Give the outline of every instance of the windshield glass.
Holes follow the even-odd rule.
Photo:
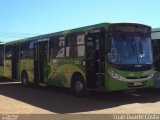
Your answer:
[[[152,60],[151,43],[150,37],[146,35],[140,35],[132,33],[133,34],[127,34],[123,33],[119,32],[121,33],[115,33],[111,34],[111,48],[109,53],[108,54],[108,58],[111,63],[116,64],[152,64]]]

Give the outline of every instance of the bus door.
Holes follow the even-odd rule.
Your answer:
[[[18,69],[19,55],[19,44],[18,43],[14,45],[13,44],[12,53],[12,79],[18,79]]]
[[[36,84],[42,83],[45,84],[48,78],[47,69],[47,63],[48,59],[47,61],[48,56],[47,58],[48,50],[48,41],[41,41],[43,42],[35,43],[34,48],[34,79]]]
[[[101,30],[97,31],[98,30],[94,31],[96,32],[90,33],[86,36],[86,84],[87,88],[96,89],[100,89],[104,87],[104,35],[102,31]]]

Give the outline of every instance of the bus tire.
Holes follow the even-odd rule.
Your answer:
[[[21,81],[22,85],[28,87],[29,86],[28,75],[26,72],[23,72],[21,76]]]
[[[87,91],[85,82],[84,78],[80,75],[75,75],[72,80],[71,85],[71,91],[73,94],[74,95],[80,97],[86,97],[87,96],[89,92]]]

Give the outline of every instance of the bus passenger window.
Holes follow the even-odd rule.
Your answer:
[[[85,53],[85,45],[80,45],[82,46],[78,46],[78,57],[83,57]]]
[[[76,45],[77,43],[77,39],[76,35],[70,35],[67,37],[66,44],[66,56],[69,57],[73,57],[71,58],[77,57],[77,49]]]
[[[12,58],[12,46],[6,46],[5,51],[5,56],[6,60],[11,60]]]
[[[83,39],[85,39],[85,35],[84,34],[81,34],[77,35],[77,45],[84,45],[85,44],[85,40]]]
[[[63,37],[59,37],[59,47],[64,47],[65,45],[65,38]]]
[[[100,48],[99,39],[96,39],[95,43],[96,41],[96,50],[99,50]]]
[[[67,37],[66,44],[66,56],[69,57],[73,58],[78,57],[83,57],[85,52],[84,40],[85,36],[84,34],[73,34],[75,35],[70,35]]]
[[[29,58],[33,58],[33,52],[34,48],[33,50],[34,46],[34,42],[30,42],[29,44],[28,57]]]
[[[20,58],[22,59],[26,59],[28,56],[28,43],[26,42],[27,43],[22,43],[20,49],[21,47]]]
[[[65,42],[65,38],[63,37],[54,37],[50,39],[50,58],[60,58],[64,57],[65,49],[64,50]]]
[[[64,50],[65,42],[65,37],[60,37],[58,38],[59,44],[59,46],[57,46],[56,54],[56,58],[60,58],[64,57],[65,49]]]
[[[83,57],[85,54],[85,44],[84,46],[85,42],[85,34],[81,34],[77,35],[77,50],[78,54],[77,52],[78,56],[77,54],[78,57]]]

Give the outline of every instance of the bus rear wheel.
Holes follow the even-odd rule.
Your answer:
[[[71,89],[72,93],[76,96],[82,97],[86,97],[87,96],[89,92],[86,90],[86,86],[85,81],[82,76],[77,75],[75,76],[74,76],[72,80]]]
[[[28,76],[27,73],[23,72],[21,77],[21,81],[22,85],[27,87],[28,86],[29,86]]]

